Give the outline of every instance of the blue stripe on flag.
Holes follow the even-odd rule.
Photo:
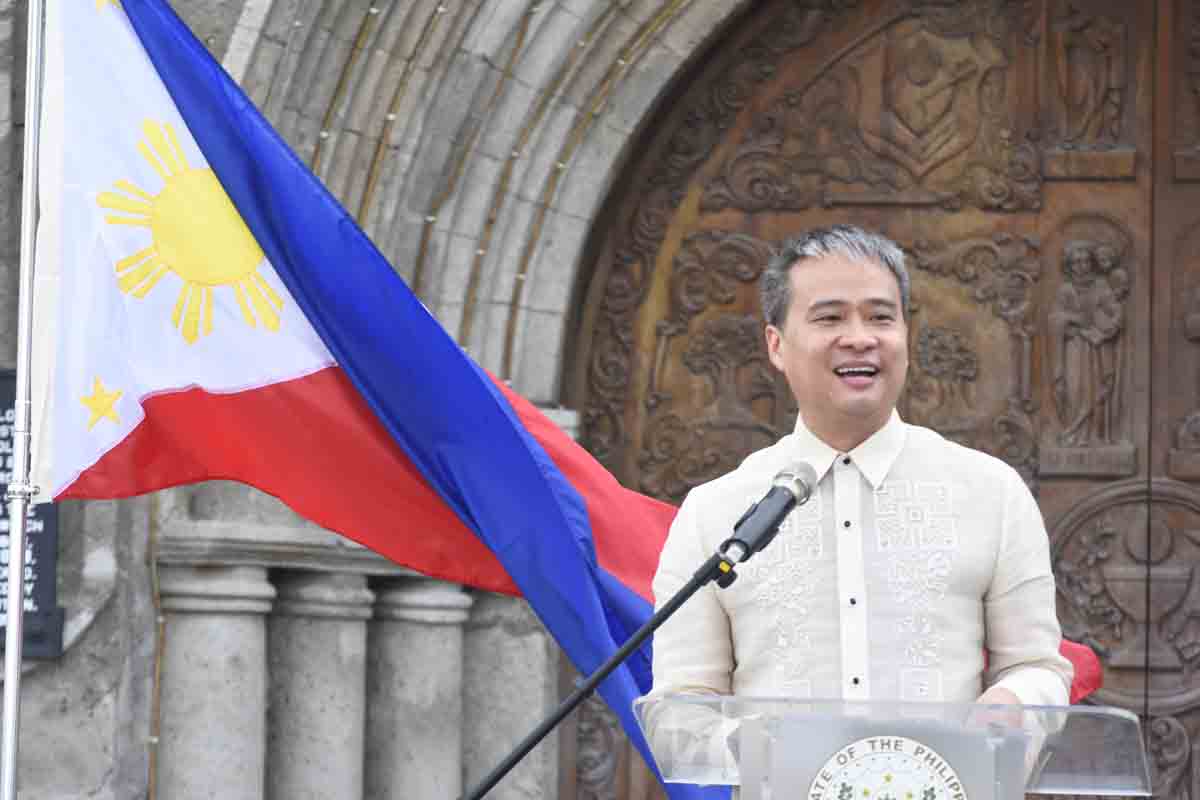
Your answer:
[[[648,604],[597,566],[585,502],[519,422],[497,387],[442,329],[346,212],[292,151],[168,6],[158,0],[123,0],[123,7],[192,134],[278,274],[343,369],[427,480],[464,521],[497,555],[530,604],[576,666],[585,675],[597,668],[650,612]],[[600,691],[644,756],[650,756],[631,709],[632,701],[650,688],[648,647],[606,680]],[[692,787],[669,786],[672,797],[698,796]]]

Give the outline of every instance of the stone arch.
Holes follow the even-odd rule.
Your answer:
[[[690,57],[705,46],[748,0],[622,2],[525,0],[417,0],[311,0],[299,3],[247,0],[224,60],[287,140],[343,202],[448,329],[484,365],[538,403],[556,403],[569,307],[590,226],[644,117]]]

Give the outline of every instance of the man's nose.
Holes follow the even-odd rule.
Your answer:
[[[857,350],[871,349],[879,343],[877,337],[861,319],[854,318],[848,319],[840,342],[842,346]]]

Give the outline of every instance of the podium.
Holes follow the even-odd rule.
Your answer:
[[[738,786],[741,800],[1020,800],[1025,794],[1150,797],[1150,778],[1138,717],[1121,709],[1087,706],[992,706],[964,704],[792,699],[681,694],[638,699],[634,710],[666,782]]]

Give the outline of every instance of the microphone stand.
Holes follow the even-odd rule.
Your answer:
[[[462,800],[479,800],[489,791],[554,728],[572,711],[594,692],[595,688],[698,590],[711,581],[715,581],[722,588],[726,588],[736,579],[735,562],[744,551],[739,552],[742,543],[729,540],[697,570],[693,577],[602,665],[568,697],[468,794]],[[734,552],[725,556],[726,547]]]

